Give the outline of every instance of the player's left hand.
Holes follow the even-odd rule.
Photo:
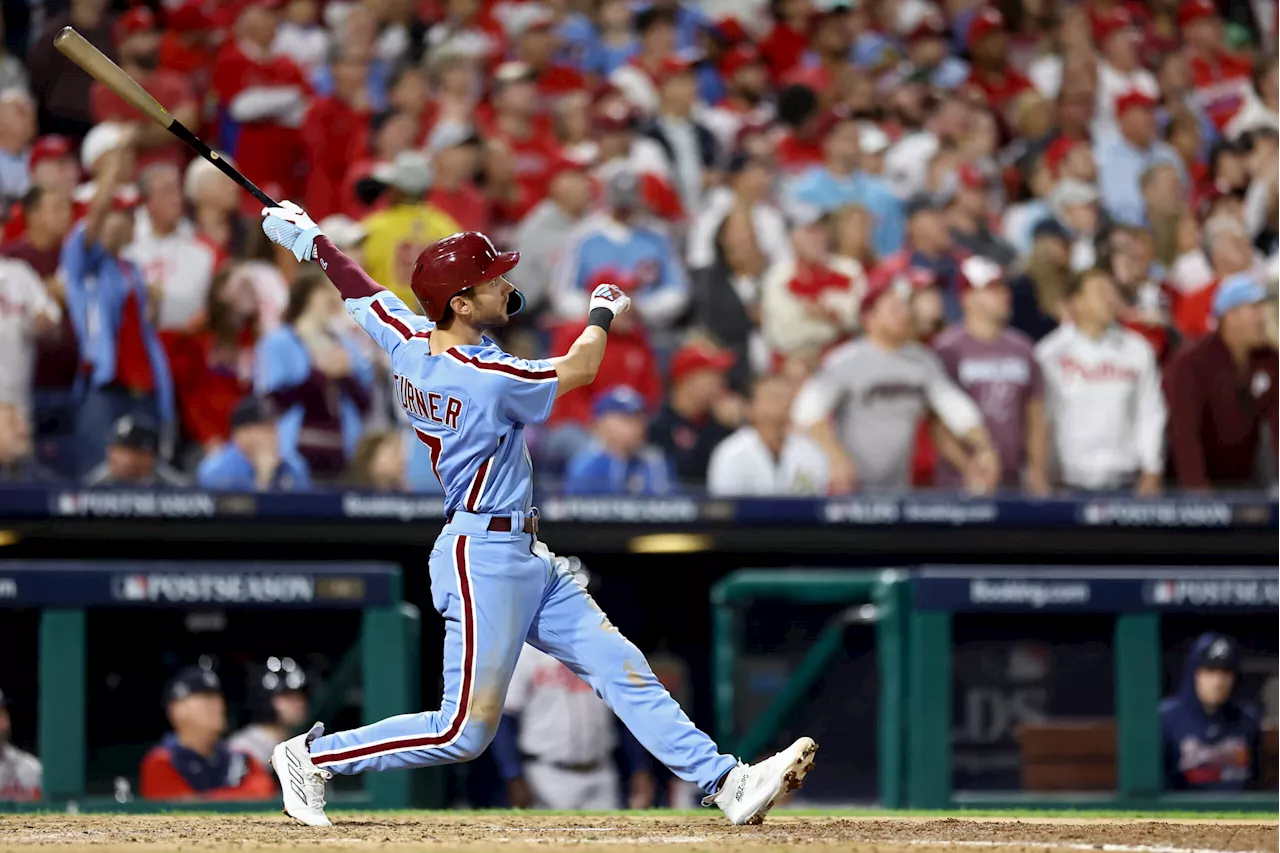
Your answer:
[[[588,311],[603,307],[607,308],[616,316],[628,310],[631,305],[631,299],[615,284],[600,284],[592,292]]]
[[[300,262],[310,260],[314,257],[314,240],[322,233],[314,221],[297,205],[290,201],[283,201],[279,207],[264,208],[262,212],[264,233],[274,242],[290,250]]]

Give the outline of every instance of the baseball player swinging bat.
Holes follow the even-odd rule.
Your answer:
[[[613,284],[601,284],[590,294],[587,326],[566,355],[548,360],[525,360],[506,353],[483,330],[504,325],[524,306],[524,297],[506,277],[519,261],[519,252],[499,252],[488,237],[475,231],[456,234],[430,245],[417,258],[409,286],[427,316],[416,313],[341,252],[301,208],[289,201],[277,204],[176,120],[133,79],[68,27],[54,39],[58,49],[148,117],[162,124],[264,204],[263,233],[302,262],[315,260],[342,295],[347,312],[390,357],[396,394],[446,493],[446,524],[429,559],[433,603],[445,621],[444,693],[439,711],[405,713],[353,730],[325,734],[323,723],[274,747],[270,761],[281,782],[285,812],[305,825],[328,826],[324,788],[331,776],[455,763],[479,756],[494,737],[519,652],[526,641],[561,661],[603,698],[647,750],[681,778],[704,789],[704,805],[718,805],[733,824],[759,824],[783,794],[798,787],[813,765],[817,744],[805,736],[770,758],[751,765],[720,751],[709,736],[697,729],[654,675],[642,653],[613,627],[562,559],[538,541],[539,514],[532,502],[532,465],[524,439],[525,425],[545,422],[557,397],[595,381],[613,318],[630,307],[630,298]]]
[[[278,203],[179,122],[134,79],[81,35],[72,27],[66,26],[54,37],[54,47],[144,115],[167,129],[267,207],[275,207]]]

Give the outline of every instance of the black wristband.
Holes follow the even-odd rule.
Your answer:
[[[612,310],[606,307],[598,307],[590,311],[587,326],[600,326],[606,333],[610,330],[610,325],[614,317]]]

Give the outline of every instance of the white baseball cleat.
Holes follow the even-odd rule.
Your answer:
[[[316,722],[308,732],[280,743],[273,750],[270,762],[279,779],[283,793],[284,813],[307,826],[332,826],[325,813],[325,782],[333,777],[331,772],[317,767],[311,761],[308,748],[309,743],[324,733],[323,723]]]
[[[720,807],[733,825],[756,825],[762,823],[770,810],[782,796],[799,788],[807,774],[813,767],[817,744],[810,737],[801,737],[790,746],[769,758],[751,766],[741,762],[727,774],[719,791],[703,801],[706,806],[712,803]]]

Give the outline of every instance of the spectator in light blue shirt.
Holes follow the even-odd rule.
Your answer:
[[[693,3],[685,3],[678,0],[654,0],[654,2],[641,2],[632,7],[636,12],[652,7],[671,12],[674,16],[676,32],[676,51],[684,52],[701,49],[701,35],[712,26],[710,20],[704,12]]]
[[[230,441],[204,458],[197,469],[197,482],[200,487],[208,489],[246,492],[263,491],[301,491],[310,488],[310,476],[305,460],[293,453],[280,454],[275,414],[267,400],[249,395],[243,398],[232,413]]]
[[[0,194],[6,202],[23,197],[30,187],[29,168],[31,142],[35,135],[36,123],[35,105],[30,95],[24,89],[8,88],[0,92]]]
[[[627,386],[618,386],[601,396],[593,406],[595,440],[576,454],[568,463],[563,488],[566,494],[589,495],[663,496],[676,492],[676,479],[673,467],[661,449],[645,444],[646,426],[645,400],[638,392]]]
[[[1165,161],[1177,167],[1185,188],[1187,179],[1180,157],[1172,147],[1156,138],[1155,100],[1144,92],[1133,90],[1116,98],[1117,131],[1095,142],[1095,160],[1098,166],[1098,184],[1104,209],[1117,224],[1140,226],[1146,224],[1146,210],[1141,188],[1141,177],[1150,168]]]
[[[877,256],[885,257],[898,251],[902,246],[905,228],[904,205],[882,177],[859,170],[862,131],[858,122],[849,116],[837,115],[830,119],[831,124],[823,142],[824,164],[810,169],[796,179],[789,189],[789,202],[811,205],[828,212],[850,205],[858,205],[869,211],[875,219],[871,242]]]

